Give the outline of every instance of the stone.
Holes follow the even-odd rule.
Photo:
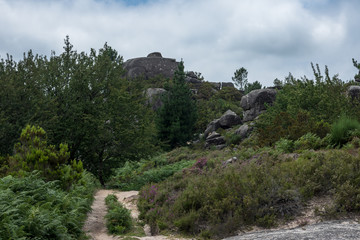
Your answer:
[[[146,91],[147,102],[152,108],[152,109],[156,111],[158,109],[163,105],[163,102],[161,100],[161,95],[163,95],[166,91],[165,89],[161,88],[148,88]]]
[[[349,87],[347,93],[349,97],[353,100],[356,99],[360,99],[360,86],[354,85],[353,85]]]
[[[207,138],[209,134],[215,131],[220,128],[220,126],[219,119],[216,119],[214,120],[208,124],[208,125],[204,133],[204,137]]]
[[[226,141],[225,138],[218,133],[214,131],[206,138],[206,142],[205,147],[208,147],[212,145],[218,146],[223,145],[225,145]]]
[[[142,77],[146,79],[149,79],[161,76],[165,78],[173,78],[175,72],[178,68],[179,63],[175,59],[167,58],[163,58],[160,52],[151,53],[146,57],[135,58],[127,60],[124,64],[124,69],[126,73],[124,76],[131,79],[132,78]]]
[[[266,110],[266,105],[270,105],[274,102],[276,98],[277,90],[275,89],[258,89],[252,91],[246,95],[242,97],[240,104],[244,111],[243,114],[243,122],[246,122],[254,120],[254,119]]]
[[[220,127],[225,129],[230,128],[236,125],[241,124],[241,118],[234,112],[230,110],[227,110],[221,117],[219,120],[219,123]]]
[[[238,160],[237,157],[233,157],[223,162],[223,166],[226,166],[235,162]]]
[[[235,132],[235,134],[239,135],[240,136],[242,140],[248,137],[252,131],[254,129],[247,124],[244,124],[238,128]]]
[[[353,221],[341,220],[333,220],[331,221],[326,221],[314,224],[303,226],[298,227],[289,229],[265,230],[242,234],[237,236],[226,238],[223,240],[258,240],[262,239],[273,240],[305,239],[328,240],[339,240],[343,239],[352,240],[359,239],[360,233],[360,226],[357,222]]]
[[[241,119],[237,114],[230,110],[228,110],[218,119],[216,119],[209,123],[204,133],[204,136],[206,139],[208,135],[214,131],[215,131],[220,128],[221,128],[225,129],[230,128],[236,125],[241,124]]]

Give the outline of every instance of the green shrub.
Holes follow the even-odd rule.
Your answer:
[[[284,153],[291,153],[294,149],[294,141],[283,138],[282,138],[275,143],[275,148],[281,152]]]
[[[157,157],[149,160],[145,160],[138,162],[126,162],[123,168],[115,169],[113,175],[110,179],[107,185],[110,188],[117,188],[125,191],[130,190],[140,190],[141,187],[147,184],[160,182],[171,176],[175,173],[179,171],[192,165],[195,162],[192,160],[184,160],[177,162],[171,163],[167,163],[166,159],[161,157]]]
[[[66,144],[60,144],[59,149],[58,149],[53,145],[48,145],[46,140],[47,138],[46,132],[42,128],[28,125],[22,130],[19,141],[15,146],[14,155],[6,158],[3,169],[6,169],[4,175],[24,176],[28,172],[38,170],[43,178],[48,181],[56,180],[60,180],[64,189],[69,189],[73,183],[77,182],[82,176],[83,166],[81,161],[71,160],[70,162],[70,153]]]
[[[339,145],[341,146],[349,141],[351,136],[351,133],[355,131],[360,131],[360,123],[356,120],[345,116],[341,116],[333,125],[331,129],[331,137],[333,144]]]
[[[79,239],[83,236],[82,228],[87,213],[90,209],[93,197],[93,193],[96,186],[96,182],[94,177],[86,172],[82,173],[82,178],[75,184],[74,184],[69,192],[62,190],[56,181],[45,182],[41,177],[39,172],[26,173],[23,178],[17,178],[10,175],[0,179],[0,239]]]
[[[294,148],[297,150],[301,150],[312,149],[316,150],[320,148],[322,145],[322,140],[315,134],[311,133],[307,133],[294,142]]]
[[[132,227],[132,219],[130,213],[130,211],[123,206],[118,200],[116,196],[112,194],[111,194],[106,197],[105,201],[108,208],[108,211],[105,217],[106,221],[106,226],[109,232],[113,234],[123,234],[130,230]]]
[[[330,212],[351,211],[360,211],[360,160],[360,156],[351,155],[344,150],[331,150],[327,152],[303,151],[294,158],[284,159],[280,154],[270,154],[268,150],[257,151],[245,149],[235,153],[239,161],[224,167],[221,162],[210,159],[214,166],[203,168],[201,172],[188,170],[178,173],[164,181],[155,185],[149,185],[142,188],[138,204],[141,218],[150,223],[168,222],[165,227],[169,230],[177,229],[188,234],[199,235],[203,233],[210,238],[222,238],[233,234],[240,228],[252,225],[267,227],[275,226],[280,219],[287,219],[299,213],[304,203],[315,196],[332,195],[336,201]],[[316,146],[320,138],[310,134],[300,140],[311,146]],[[205,158],[209,158],[210,154]]]

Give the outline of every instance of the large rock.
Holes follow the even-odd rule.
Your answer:
[[[218,133],[214,131],[206,138],[206,142],[205,147],[208,147],[213,145],[218,146],[224,146],[226,142],[225,138]]]
[[[161,97],[166,91],[165,89],[161,88],[149,88],[146,90],[146,94],[148,105],[149,103],[152,108],[152,109],[156,111],[158,109],[163,105],[163,102],[161,101]]]
[[[219,120],[220,127],[225,129],[227,128],[231,128],[231,127],[236,125],[241,124],[241,118],[234,112],[230,110],[227,110],[221,117]]]
[[[254,90],[242,97],[240,104],[244,111],[243,122],[252,121],[264,111],[266,110],[266,106],[267,104],[271,105],[275,100],[277,91],[274,89],[257,89],[259,90]]]
[[[238,128],[235,132],[235,134],[239,135],[240,136],[242,140],[248,137],[252,131],[253,129],[252,127],[247,124],[244,124]]]
[[[354,85],[353,85],[348,88],[348,92],[347,92],[349,97],[354,100],[355,99],[360,99],[360,86]]]
[[[241,124],[241,119],[237,114],[230,110],[228,110],[218,119],[216,119],[209,123],[204,133],[205,138],[211,133],[215,131],[220,128],[221,128],[225,129],[230,128],[236,125]]]
[[[130,78],[143,77],[146,79],[150,79],[155,77],[160,76],[167,78],[173,78],[175,72],[178,68],[178,63],[175,59],[167,58],[163,58],[160,52],[153,52],[155,53],[150,53],[147,57],[143,57],[131,59],[127,60],[124,64],[124,68],[126,72],[126,77]]]

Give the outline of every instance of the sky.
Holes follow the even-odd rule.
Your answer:
[[[354,0],[0,0],[0,58],[5,58],[9,53],[17,61],[23,58],[23,54],[31,49],[36,54],[49,56],[53,50],[57,55],[63,51],[64,39],[68,35],[77,52],[89,52],[91,48],[100,49],[106,43],[117,51],[125,60],[137,57],[144,57],[153,52],[161,52],[163,57],[174,58],[178,61],[183,60],[186,71],[201,72],[207,82],[231,82],[236,70],[242,67],[247,68],[249,82],[259,81],[263,86],[271,86],[275,78],[282,80],[291,72],[297,78],[304,76],[313,78],[311,62],[319,64],[322,71],[327,64],[331,75],[338,74],[342,80],[347,81],[354,78],[357,70],[352,63],[352,57],[360,61],[360,0]]]

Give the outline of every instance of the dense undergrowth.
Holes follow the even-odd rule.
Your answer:
[[[95,188],[99,186],[98,181],[93,175],[83,169],[81,161],[70,160],[67,145],[61,144],[58,148],[53,145],[47,145],[46,134],[42,128],[28,125],[22,132],[19,143],[15,145],[14,155],[0,158],[0,239],[85,239],[82,228],[87,213],[90,209]]]
[[[10,175],[0,179],[0,239],[79,239],[84,238],[82,228],[87,213],[90,209],[93,197],[93,193],[96,186],[96,181],[94,177],[88,173],[84,172],[80,181],[72,186],[70,191],[64,191],[58,181],[53,181],[45,182],[41,177],[40,172],[32,172],[23,177],[14,177]]]
[[[217,238],[227,236],[242,228],[252,225],[267,227],[274,226],[280,220],[289,220],[300,211],[304,203],[315,196],[330,195],[335,199],[335,206],[326,210],[328,214],[360,210],[360,200],[358,196],[360,192],[360,155],[346,150],[312,151],[306,151],[301,154],[286,155],[264,149],[256,151],[248,149],[231,153],[239,159],[236,163],[225,166],[221,156],[210,161],[202,157],[194,166],[176,174],[172,177],[159,184],[151,184],[142,189],[140,195],[139,206],[142,218],[149,223],[157,226],[162,230],[177,229],[185,234],[198,235],[205,238]]]
[[[124,191],[133,190],[139,190],[145,185],[149,183],[157,183],[162,181],[171,176],[175,173],[179,171],[192,165],[196,161],[188,159],[182,159],[181,155],[171,160],[167,154],[162,154],[158,156],[151,159],[146,160],[142,160],[138,162],[126,162],[123,168],[114,169],[114,173],[107,184],[107,188],[114,188],[119,189]]]

